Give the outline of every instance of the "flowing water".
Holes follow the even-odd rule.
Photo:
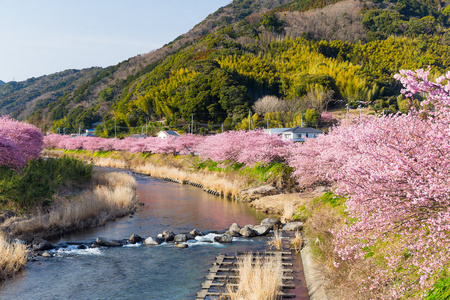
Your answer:
[[[0,289],[0,299],[194,299],[218,252],[261,251],[266,243],[266,238],[236,239],[230,244],[210,243],[215,234],[211,233],[194,241],[189,241],[189,248],[185,249],[176,248],[170,243],[157,246],[131,245],[115,248],[78,249],[70,242],[82,242],[88,245],[100,236],[116,239],[125,239],[134,233],[144,237],[155,236],[165,230],[171,230],[176,233],[185,233],[195,228],[201,231],[223,231],[235,222],[242,226],[248,224],[258,224],[265,216],[242,203],[229,201],[206,193],[198,188],[168,182],[140,175],[135,175],[138,185],[137,191],[140,202],[144,203],[133,216],[108,223],[104,226],[65,236],[59,240],[52,242],[69,246],[54,251],[54,257],[27,263],[28,267],[13,279],[6,282]]]

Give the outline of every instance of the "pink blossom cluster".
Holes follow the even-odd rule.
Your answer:
[[[197,150],[200,156],[204,158],[210,159],[216,162],[222,162],[226,161],[242,163],[248,166],[251,166],[257,163],[267,164],[274,161],[284,161],[289,153],[288,149],[291,142],[282,140],[280,136],[267,134],[260,130],[253,131],[228,131],[212,136],[206,137],[203,142],[199,144]]]
[[[284,141],[278,136],[266,134],[261,130],[255,131],[230,131],[215,135],[204,137],[191,134],[185,134],[178,137],[174,137],[170,136],[165,139],[161,139],[156,137],[150,137],[139,139],[128,137],[124,139],[108,139],[96,137],[73,137],[56,134],[49,134],[44,139],[46,148],[60,148],[72,150],[80,149],[92,151],[108,151],[112,150],[125,151],[132,153],[143,152],[143,153],[180,154],[191,154],[198,153],[200,157],[218,162],[222,162],[226,161],[243,163],[246,165],[253,165],[258,162],[266,164],[275,161],[284,160],[289,153],[287,146],[292,143]]]
[[[417,291],[432,287],[435,279],[450,263],[450,167],[450,131],[449,84],[443,86],[439,82],[450,79],[450,73],[436,83],[427,81],[428,71],[419,70],[415,72],[402,70],[396,77],[405,85],[404,93],[409,96],[419,93],[428,95],[420,111],[412,110],[409,114],[377,117],[368,117],[353,121],[349,126],[342,125],[332,129],[328,135],[309,140],[302,145],[293,145],[290,163],[295,169],[295,175],[302,186],[320,183],[336,183],[335,193],[349,197],[346,203],[349,223],[342,231],[334,232],[337,255],[343,260],[363,258],[368,247],[382,243],[388,252],[385,269],[378,271],[363,284],[362,291],[369,293],[376,291],[383,293],[386,300],[404,297],[415,297]]]
[[[40,130],[35,126],[15,120],[7,116],[0,117],[0,166],[4,166],[16,170],[18,170],[24,166],[29,160],[39,158],[43,144],[43,136]]]

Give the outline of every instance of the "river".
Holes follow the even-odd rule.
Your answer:
[[[266,238],[236,239],[230,244],[209,243],[215,234],[211,233],[201,239],[189,242],[189,248],[185,249],[176,248],[171,244],[164,244],[157,246],[132,245],[114,248],[79,249],[74,245],[54,251],[52,258],[40,258],[36,261],[28,263],[27,268],[3,285],[0,290],[0,299],[194,299],[218,252],[257,251],[263,249],[266,242]],[[134,175],[138,183],[137,192],[140,203],[144,203],[133,216],[123,218],[114,222],[109,222],[104,226],[65,236],[53,243],[66,244],[72,242],[82,242],[88,245],[100,236],[116,239],[126,239],[134,233],[144,237],[155,236],[165,230],[171,230],[176,233],[185,233],[195,228],[201,231],[225,231],[234,221],[242,226],[248,224],[258,224],[266,216],[243,203],[223,199],[209,194],[196,187],[181,185],[141,175]]]

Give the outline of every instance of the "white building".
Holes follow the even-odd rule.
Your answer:
[[[312,128],[296,126],[296,127],[284,130],[281,134],[282,134],[282,138],[287,140],[291,140],[295,142],[301,142],[305,141],[306,138],[315,138],[319,135],[323,133],[322,131]]]
[[[157,135],[158,138],[164,139],[168,137],[169,136],[179,137],[180,135],[175,131],[160,131]]]

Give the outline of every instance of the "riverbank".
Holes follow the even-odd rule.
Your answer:
[[[281,176],[276,176],[264,184],[252,177],[240,175],[236,172],[217,172],[205,170],[193,169],[195,165],[195,158],[190,156],[178,157],[163,155],[154,155],[145,157],[119,152],[99,153],[95,154],[83,151],[46,150],[45,155],[55,157],[59,157],[63,155],[69,155],[99,166],[130,169],[136,172],[184,184],[188,183],[197,186],[214,191],[223,196],[242,201],[248,202],[251,207],[268,214],[279,215],[281,220],[288,221],[298,218],[306,222],[306,216],[300,216],[296,213],[303,210],[315,199],[322,196],[327,189],[321,188],[305,193],[294,192],[291,183],[289,189],[281,180]],[[316,258],[317,252],[314,248],[313,234],[304,234],[305,245],[301,253],[308,289],[311,299],[326,299],[326,285],[330,281],[325,278],[325,271],[321,261]]]
[[[43,155],[49,157],[57,157],[70,156],[98,166],[125,169],[129,169],[135,172],[184,184],[190,184],[224,197],[242,201],[249,202],[264,196],[293,192],[296,191],[294,180],[290,178],[290,169],[282,164],[263,166],[246,167],[241,164],[221,165],[214,163],[206,163],[195,156],[183,155],[178,156],[157,154],[148,155],[139,153],[133,154],[122,151],[94,152],[83,150],[44,150]]]
[[[132,176],[124,173],[114,172],[108,173],[95,171],[90,180],[83,189],[66,187],[59,189],[57,193],[53,195],[51,205],[43,210],[36,207],[37,213],[18,216],[12,213],[0,223],[0,270],[0,282],[9,277],[25,266],[29,252],[28,246],[37,241],[58,237],[64,234],[102,225],[109,221],[129,214],[135,210],[137,205],[136,188],[136,182]]]
[[[67,188],[59,190],[53,197],[53,204],[44,211],[39,211],[35,214],[18,217],[9,218],[0,225],[0,229],[8,233],[9,236],[30,242],[37,237],[45,239],[54,238],[66,233],[84,229],[90,227],[103,225],[106,222],[128,214],[134,210],[137,205],[136,188],[136,182],[133,177],[127,174],[117,172],[105,173],[98,170],[94,172],[90,181],[85,188],[73,190]]]

